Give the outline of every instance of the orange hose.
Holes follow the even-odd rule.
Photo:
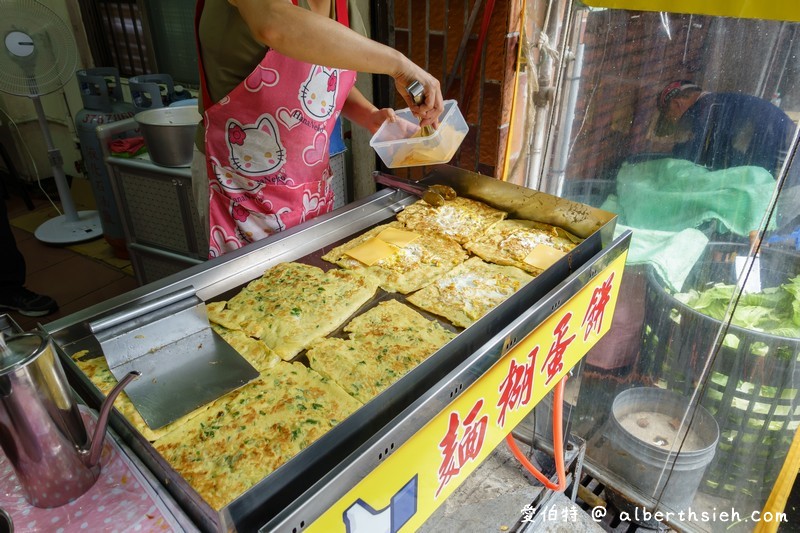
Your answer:
[[[567,376],[566,374],[556,386],[553,404],[553,438],[554,454],[558,483],[554,484],[531,463],[519,449],[511,432],[506,436],[506,442],[513,454],[526,469],[547,488],[559,492],[563,492],[566,488],[566,481],[563,442],[562,425],[563,396]]]

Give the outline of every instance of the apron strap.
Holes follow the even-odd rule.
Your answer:
[[[349,14],[347,4],[347,0],[336,0],[336,9],[335,7],[337,21],[349,28],[350,27],[349,20]]]

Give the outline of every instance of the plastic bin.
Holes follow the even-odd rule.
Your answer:
[[[393,123],[388,121],[384,122],[370,140],[370,144],[387,167],[391,168],[421,166],[445,163],[452,159],[468,131],[468,126],[455,100],[445,100],[443,113],[439,116],[439,126],[432,135],[421,137],[413,137],[419,130],[418,121],[407,107],[396,111],[397,121]]]
[[[783,337],[730,325],[726,338],[713,362],[701,403],[716,419],[720,427],[720,437],[716,454],[706,473],[700,491],[734,500],[765,502],[778,476],[800,420],[800,371],[797,366],[800,355],[800,339]],[[643,381],[687,395],[691,394],[714,347],[714,340],[724,324],[677,301],[665,288],[652,269],[647,276],[643,341],[638,370]],[[687,281],[687,285],[700,290],[707,284],[720,283],[735,284],[737,276],[734,259],[737,255],[746,256],[749,248],[745,245],[726,243],[710,243]],[[762,248],[760,259],[762,288],[777,286],[800,272],[800,255],[786,251]]]

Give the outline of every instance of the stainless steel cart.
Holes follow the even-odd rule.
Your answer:
[[[381,478],[397,478],[393,460],[414,453],[424,467],[424,454],[413,451],[430,440],[431,423],[454,416],[461,401],[487,397],[481,390],[497,389],[503,366],[514,356],[530,359],[541,344],[541,359],[552,363],[547,381],[530,383],[532,394],[506,411],[507,424],[493,424],[486,439],[504,437],[609,328],[630,237],[629,232],[614,241],[615,216],[611,213],[451,167],[439,166],[421,181],[426,185],[437,183],[452,186],[460,196],[477,199],[509,212],[511,216],[558,225],[586,240],[522,289],[471,326],[366,405],[220,511],[213,511],[126,420],[114,412],[111,425],[162,483],[200,530],[237,530],[300,531],[338,519],[343,532],[341,508],[352,497],[363,499],[356,489],[367,481],[384,485],[389,492],[408,498],[411,492],[398,492]],[[86,324],[125,309],[132,309],[190,285],[204,301],[222,300],[279,262],[296,261],[333,268],[319,258],[331,247],[393,217],[418,199],[408,193],[388,188],[307,223],[224,256],[187,269],[44,326],[54,337],[74,388],[92,406],[103,400],[97,388],[79,371],[69,356],[80,350],[102,351]],[[449,476],[433,502],[422,501],[426,481],[409,466],[404,473],[419,481],[414,520],[424,520],[481,461],[480,453],[456,475]],[[553,336],[553,319],[562,327],[568,318],[583,327],[573,348],[551,361],[546,344]],[[605,317],[582,312],[598,308],[601,292]],[[436,454],[438,442],[431,444]]]

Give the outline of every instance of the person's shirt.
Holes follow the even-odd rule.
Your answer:
[[[270,48],[254,39],[247,25],[240,15],[239,11],[226,0],[206,0],[201,16],[198,30],[202,51],[202,59],[209,97],[214,102],[221,100],[242,82],[259,64]],[[352,2],[348,2],[350,26],[353,30],[363,35],[367,35],[365,27],[358,11]],[[201,121],[196,134],[195,143],[201,152],[205,152],[204,141],[204,128]],[[298,6],[310,10],[307,0],[299,0]],[[335,19],[335,2],[332,0],[330,17]],[[204,107],[201,97],[198,101],[199,112],[203,115]]]
[[[752,165],[764,168],[775,176],[787,152],[795,125],[783,111],[766,100],[753,96],[736,93],[705,93],[683,115],[677,125],[677,137],[684,139],[673,147],[673,156],[689,160],[712,170],[718,170],[737,166]]]

